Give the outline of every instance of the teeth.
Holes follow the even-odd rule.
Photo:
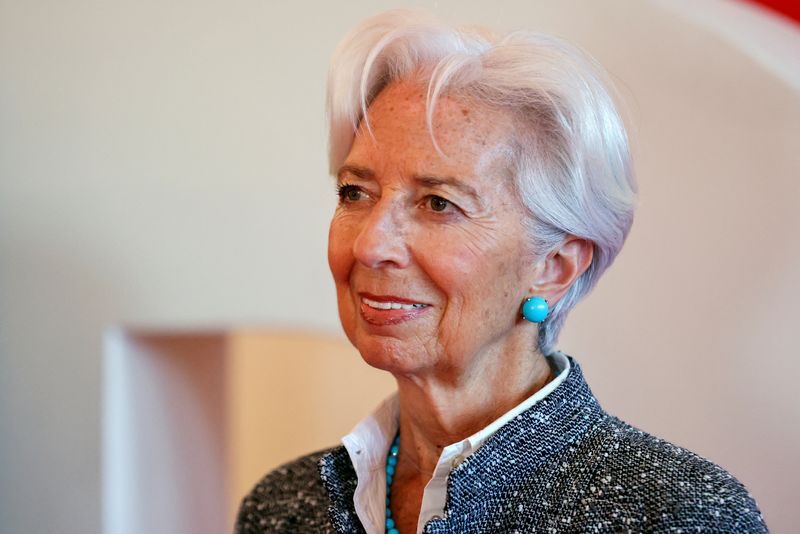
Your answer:
[[[426,306],[423,304],[409,304],[394,302],[381,302],[373,300],[366,298],[362,298],[362,301],[367,305],[372,308],[384,310],[388,310],[392,309],[399,310],[409,310],[416,309]]]

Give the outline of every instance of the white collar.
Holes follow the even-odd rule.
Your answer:
[[[399,416],[399,402],[396,392],[380,404],[374,412],[357,424],[351,432],[342,438],[342,442],[347,450],[357,475],[358,481],[354,496],[355,511],[368,534],[385,532],[385,465],[388,449],[397,432]],[[562,352],[556,352],[546,357],[556,378],[531,396],[481,430],[459,442],[449,445],[443,449],[433,475],[424,490],[417,531],[421,533],[425,524],[434,517],[443,515],[446,496],[447,480],[451,470],[476,450],[503,425],[544,398],[563,382],[570,369],[569,359]]]

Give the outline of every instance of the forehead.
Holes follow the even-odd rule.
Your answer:
[[[508,168],[509,136],[512,129],[512,121],[508,113],[483,106],[459,96],[442,95],[435,105],[430,129],[428,122],[427,89],[425,85],[408,81],[392,82],[377,96],[368,108],[369,131],[364,121],[360,124],[347,163],[353,163],[353,159],[365,160],[359,162],[375,167],[376,173],[386,169],[379,168],[385,166],[395,169],[401,167],[411,172],[451,172],[465,177],[490,171],[496,172]]]

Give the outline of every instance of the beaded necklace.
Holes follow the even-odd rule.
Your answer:
[[[387,534],[399,534],[399,530],[395,526],[395,522],[392,517],[391,506],[391,490],[393,479],[395,473],[399,451],[400,437],[398,432],[390,448],[386,464],[386,516],[385,525]]]

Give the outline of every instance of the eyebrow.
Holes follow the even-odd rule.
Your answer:
[[[361,179],[368,180],[374,180],[374,173],[370,170],[366,168],[353,165],[343,165],[337,173],[337,180],[342,181],[344,174],[351,174]]]
[[[454,177],[444,176],[446,177],[423,175],[415,175],[414,180],[421,184],[429,187],[448,186],[458,190],[471,197],[481,205],[480,196],[476,190],[471,186]]]

